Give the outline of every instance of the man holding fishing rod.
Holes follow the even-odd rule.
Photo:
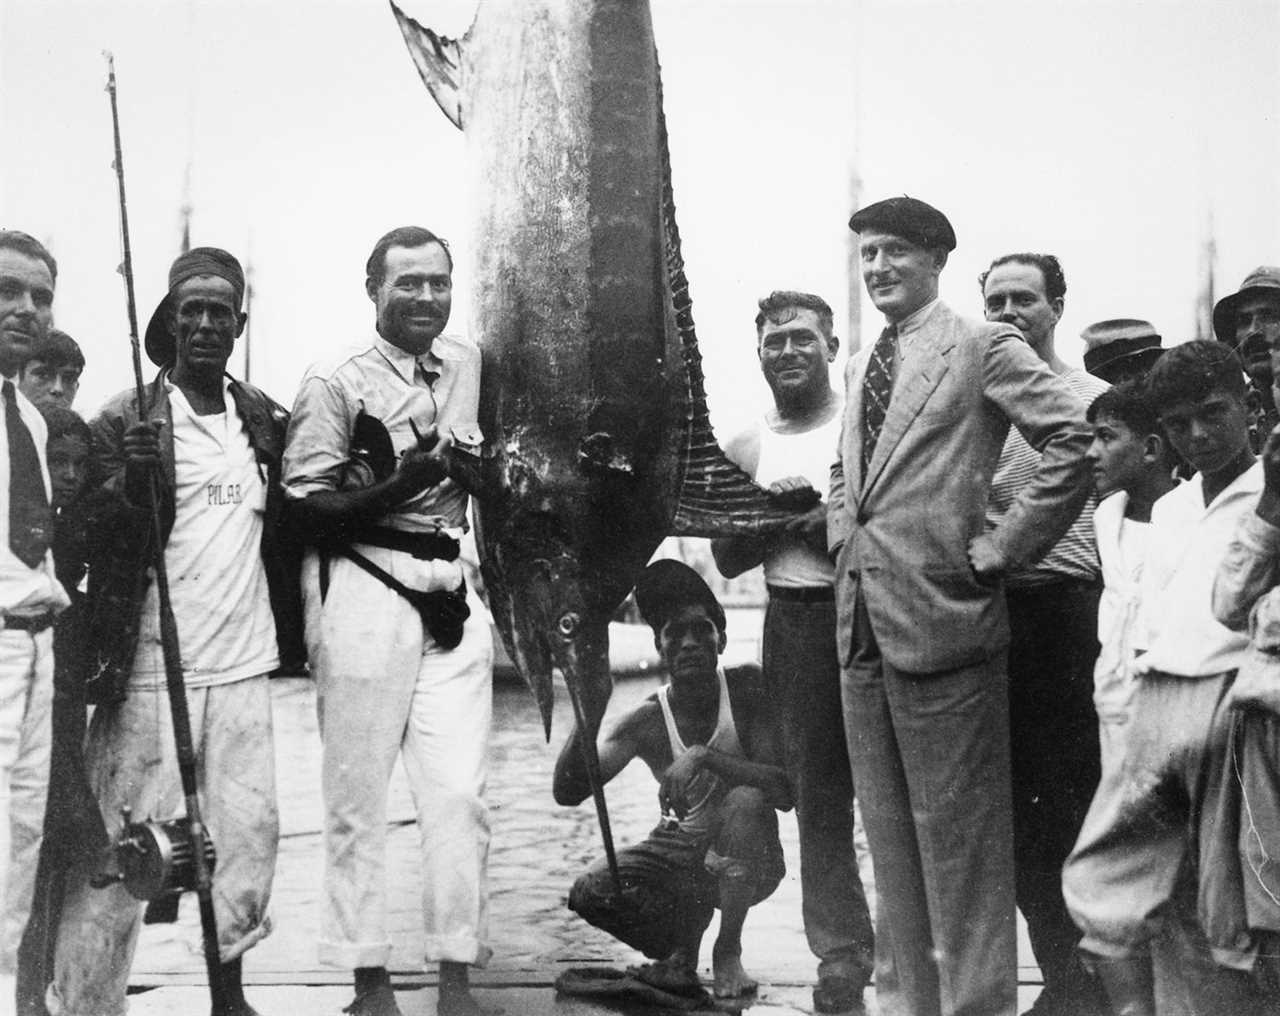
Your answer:
[[[182,796],[166,684],[158,594],[152,568],[151,485],[155,485],[173,613],[177,627],[203,818],[217,853],[212,882],[222,986],[218,1016],[254,1016],[241,988],[241,956],[271,930],[267,910],[275,865],[278,831],[268,673],[300,659],[300,609],[296,587],[297,561],[280,526],[284,500],[279,483],[287,413],[261,391],[227,376],[226,365],[245,323],[243,270],[234,255],[206,246],[182,254],[170,268],[168,293],[157,307],[145,332],[146,353],[162,370],[144,391],[145,416],[133,388],[110,399],[92,424],[90,479],[111,506],[91,548],[90,623],[98,662],[87,693],[98,704],[87,739],[86,767],[110,833],[118,834],[125,806],[138,818],[170,819],[181,811]],[[69,876],[48,1003],[52,1016],[102,1016],[125,1012],[127,983],[142,913],[141,906],[118,881],[100,889],[103,863],[94,859]]]

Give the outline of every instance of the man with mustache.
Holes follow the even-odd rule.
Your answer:
[[[711,547],[720,571],[730,579],[763,563],[769,599],[763,628],[763,674],[783,727],[784,759],[795,802],[799,832],[803,916],[807,941],[819,961],[813,1006],[818,1013],[862,1013],[862,996],[873,967],[874,935],[853,849],[853,794],[840,707],[840,668],[835,647],[834,569],[826,553],[826,505],[818,491],[827,491],[833,449],[837,448],[843,400],[830,384],[830,366],[838,349],[831,308],[820,296],[802,292],[776,291],[760,301],[756,319],[758,360],[775,402],[759,421],[729,441],[726,454],[776,498],[793,500],[796,517],[780,535],[769,539],[741,537],[714,540]]]
[[[1016,963],[1006,661],[1009,635],[1002,576],[1048,549],[1065,530],[1087,497],[1089,432],[1082,403],[1008,325],[962,320],[938,299],[938,280],[957,239],[948,218],[927,203],[904,196],[875,203],[853,214],[864,281],[887,326],[875,344],[859,352],[846,369],[846,409],[828,505],[829,549],[835,560],[843,703],[852,768],[873,857],[891,975],[876,982],[882,1008],[922,1016],[1011,1016],[1016,1010]],[[1041,455],[1040,465],[1001,524],[988,533],[982,525],[991,479],[1011,423]]]
[[[483,606],[463,581],[458,542],[467,527],[468,493],[449,476],[453,441],[478,445],[479,347],[466,336],[444,332],[452,302],[452,257],[445,242],[429,230],[412,226],[393,229],[376,242],[366,264],[365,292],[375,308],[375,335],[307,372],[296,400],[285,457],[285,490],[311,545],[303,571],[307,639],[319,702],[326,823],[325,907],[320,945],[321,961],[354,970],[356,998],[346,1011],[354,1016],[399,1016],[387,966],[391,955],[385,874],[387,793],[393,765],[402,758],[414,793],[421,836],[427,961],[440,963],[438,1016],[467,1016],[481,1011],[469,988],[469,967],[489,960],[487,866],[490,829],[484,798],[492,705],[492,637]]]
[[[198,247],[178,257],[169,270],[169,288],[145,330],[146,352],[161,372],[145,389],[145,417],[132,388],[109,400],[91,425],[90,484],[99,503],[90,552],[90,643],[96,655],[96,678],[87,683],[89,699],[97,703],[86,746],[86,768],[112,839],[120,832],[122,807],[163,821],[182,812],[182,795],[167,697],[157,589],[151,575],[154,502],[158,510],[196,760],[202,815],[218,855],[211,883],[226,1001],[215,1016],[255,1016],[241,989],[241,957],[271,931],[267,910],[275,868],[278,826],[268,674],[300,659],[300,609],[296,589],[297,561],[281,523],[283,500],[279,479],[287,412],[262,392],[225,374],[228,360],[245,324],[243,270],[234,256],[218,248]],[[61,1016],[92,1016],[122,1012],[142,907],[119,882],[102,890],[89,884],[102,862],[89,858],[69,875],[48,999],[50,1011]]]
[[[1255,452],[1260,452],[1267,436],[1280,420],[1273,392],[1272,352],[1280,349],[1280,267],[1264,265],[1254,269],[1245,279],[1238,291],[1225,297],[1215,305],[1212,318],[1216,339],[1236,350],[1243,362],[1255,397],[1258,401],[1259,418],[1251,425],[1251,441]]]
[[[34,347],[51,327],[57,264],[47,249],[27,233],[0,229],[0,355],[5,423],[0,439],[6,479],[0,483],[0,673],[0,905],[0,1011],[8,1011],[15,1003],[15,974],[18,946],[30,913],[43,827],[50,759],[53,675],[51,626],[56,613],[67,606],[67,596],[57,580],[50,548],[53,529],[48,473],[45,458],[47,429],[37,410],[15,386],[15,378]]]

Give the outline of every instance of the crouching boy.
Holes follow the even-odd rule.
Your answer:
[[[608,868],[601,860],[576,881],[568,905],[585,919],[658,962],[640,970],[640,978],[656,987],[677,993],[700,992],[697,965],[700,943],[715,908],[722,914],[712,956],[715,994],[724,998],[750,994],[757,986],[741,967],[741,931],[749,908],[772,894],[785,872],[775,809],[790,808],[789,787],[770,714],[759,693],[759,668],[741,667],[726,671],[717,664],[726,644],[724,611],[700,575],[678,561],[662,560],[650,565],[641,576],[635,595],[643,619],[651,626],[669,682],[607,728],[598,741],[601,776],[606,783],[637,756],[646,763],[659,783],[664,818],[645,841],[617,853],[623,893],[617,894]],[[554,781],[555,800],[562,805],[578,804],[591,794],[580,746],[581,733],[576,727],[558,757]]]

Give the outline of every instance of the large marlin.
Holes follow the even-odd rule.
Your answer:
[[[480,460],[462,464],[478,503],[478,539],[492,608],[510,654],[537,699],[549,737],[553,667],[562,671],[577,716],[608,851],[613,855],[593,747],[609,696],[608,621],[663,538],[672,533],[707,536],[764,532],[790,518],[724,458],[711,432],[673,208],[658,64],[647,0],[481,0],[474,22],[461,41],[437,36],[391,5],[415,63],[440,108],[465,134],[474,256],[472,321],[483,350],[481,421],[485,442]]]

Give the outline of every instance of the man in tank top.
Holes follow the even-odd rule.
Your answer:
[[[778,290],[760,301],[756,322],[760,366],[775,404],[758,422],[729,441],[727,455],[776,497],[791,499],[797,505],[795,522],[772,538],[738,537],[713,540],[712,550],[721,573],[730,579],[762,563],[769,596],[763,635],[763,675],[780,720],[784,741],[784,762],[796,809],[799,832],[803,920],[808,944],[819,961],[813,1008],[820,1013],[861,1011],[862,994],[872,972],[874,945],[872,927],[853,849],[853,787],[843,727],[834,589],[834,567],[826,552],[826,507],[817,494],[830,486],[830,467],[838,449],[843,399],[831,386],[829,372],[839,346],[830,306],[818,295]]]
[[[712,956],[715,995],[722,997],[748,996],[757,986],[741,966],[741,931],[749,908],[772,894],[785,873],[775,810],[790,807],[791,799],[774,725],[763,699],[758,666],[722,669],[717,661],[726,644],[724,611],[701,576],[679,561],[663,560],[651,564],[641,576],[635,592],[641,615],[651,627],[669,682],[632,709],[606,722],[598,741],[601,778],[606,783],[637,757],[644,761],[658,781],[663,818],[645,841],[617,853],[622,892],[619,896],[604,858],[574,882],[568,905],[584,919],[656,961],[638,972],[642,980],[676,993],[701,993],[697,970],[700,943],[715,908],[722,912]],[[590,797],[591,790],[581,752],[580,732],[576,726],[560,753],[555,769],[554,794],[559,805],[576,805]]]

